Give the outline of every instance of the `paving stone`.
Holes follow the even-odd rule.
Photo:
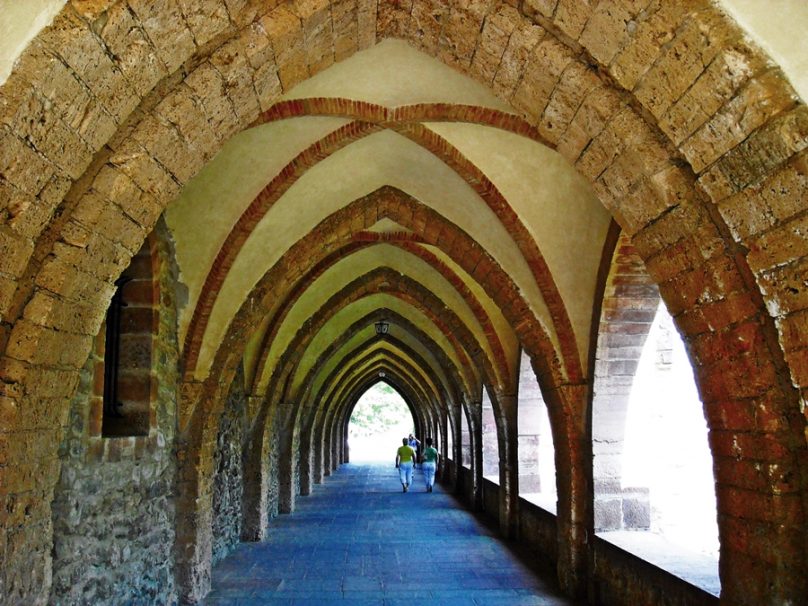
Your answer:
[[[309,496],[298,499],[296,512],[272,520],[266,542],[244,543],[213,568],[212,590],[204,602],[208,605],[259,604],[338,604],[392,606],[422,602],[444,606],[519,605],[567,605],[575,603],[561,596],[552,578],[541,579],[483,524],[437,485],[433,494],[424,492],[422,475],[418,469],[411,492],[401,493],[396,470],[387,464],[344,464]]]

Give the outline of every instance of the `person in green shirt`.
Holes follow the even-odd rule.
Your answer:
[[[432,438],[426,438],[426,447],[423,452],[422,461],[422,466],[427,492],[433,492],[433,489],[438,458],[439,455],[437,450],[432,445]]]
[[[412,482],[413,469],[416,455],[414,449],[408,445],[408,438],[402,438],[402,446],[398,448],[396,456],[396,466],[399,470],[400,480],[403,488],[403,492],[407,492],[409,487]]]

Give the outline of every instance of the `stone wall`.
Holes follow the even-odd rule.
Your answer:
[[[558,556],[558,534],[557,517],[539,506],[520,498],[519,505],[519,542],[528,549],[532,560],[541,567],[547,570],[554,570],[557,564]]]
[[[720,602],[719,598],[690,583],[595,536],[594,541],[594,562],[593,583],[594,603],[605,606],[618,606],[624,604],[653,604],[659,606],[717,606]],[[772,600],[765,603],[777,603]]]
[[[106,438],[101,433],[98,370],[103,370],[103,325],[93,352],[84,367],[78,391],[72,402],[68,424],[60,447],[61,473],[52,504],[53,536],[53,580],[49,602],[56,604],[113,604],[130,603],[159,604],[176,602],[173,549],[175,540],[174,490],[177,470],[174,448],[177,403],[178,361],[174,284],[168,247],[165,243],[157,243],[154,250],[160,260],[155,281],[162,304],[155,332],[152,362],[154,378],[151,416],[152,420],[148,435]]]
[[[592,593],[588,602],[605,606],[628,604],[652,604],[660,606],[713,606],[719,604],[719,599],[700,588],[662,569],[595,536],[591,549],[591,556],[595,563],[591,586]],[[526,500],[520,498],[518,519],[519,535],[518,547],[529,560],[531,567],[551,574],[558,562],[558,520],[557,516]],[[488,480],[483,480],[483,519],[495,525],[499,518],[499,486]],[[455,493],[467,507],[474,509],[474,502],[466,491]],[[470,470],[463,470],[470,482]],[[448,467],[455,467],[450,461]],[[451,486],[443,481],[445,487]]]
[[[280,501],[280,476],[278,469],[280,454],[278,439],[270,438],[270,446],[268,450],[268,454],[267,469],[268,469],[266,486],[267,496],[267,518],[265,523],[268,525],[272,519],[276,517],[279,513]]]
[[[216,563],[232,551],[239,541],[242,527],[243,468],[242,457],[248,428],[247,419],[247,401],[244,385],[243,373],[239,372],[234,381],[223,412],[220,419],[214,461],[215,479],[214,477],[212,536],[213,540],[212,551],[213,563]]]

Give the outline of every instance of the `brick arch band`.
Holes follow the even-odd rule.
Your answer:
[[[276,367],[277,378],[273,382],[276,388],[267,390],[276,398],[288,398],[297,401],[297,393],[286,393],[280,386],[289,384],[286,377],[295,372],[303,351],[331,316],[343,308],[379,291],[379,284],[386,283],[391,287],[384,291],[389,295],[402,300],[410,306],[421,311],[450,342],[461,365],[468,365],[471,358],[475,359],[482,367],[490,383],[495,376],[491,363],[484,358],[473,335],[457,316],[440,301],[436,296],[413,279],[388,270],[380,269],[358,278],[331,297],[313,317],[314,321],[298,334],[287,349],[290,355],[285,355]],[[345,332],[331,345],[321,353],[318,360],[309,375],[309,381],[313,380],[319,366],[325,363],[353,333]],[[470,391],[469,375],[459,368],[456,373],[461,377],[465,376],[462,385]]]
[[[430,350],[441,351],[436,354],[441,374],[419,353],[399,339],[385,337],[383,340],[377,337],[371,339],[374,345],[377,341],[384,345],[390,345],[385,349],[393,349],[399,352],[399,356],[404,354],[415,363],[420,373],[436,387],[427,391],[425,386],[421,389],[425,403],[455,392],[465,393],[466,386],[462,381],[461,372],[444,352],[438,348],[434,340],[429,338],[426,332],[419,329],[400,315],[389,310],[380,310],[380,312],[372,314],[371,318],[381,318],[384,313],[388,313],[391,318],[395,318],[407,332],[424,339],[431,346]],[[336,384],[341,378],[347,365],[359,350],[355,348],[352,355],[344,355],[336,368],[331,371],[316,394],[308,388],[300,394],[301,412],[306,408],[331,399],[334,395]],[[309,370],[309,377],[313,380],[327,362],[339,351],[363,323],[357,322],[337,341],[320,355],[315,366]],[[399,295],[394,291],[393,296],[409,302],[410,297],[403,293]],[[384,274],[380,273],[373,277],[373,281],[385,280]],[[401,280],[401,286],[414,286],[413,282],[409,280]],[[436,314],[437,310],[430,309],[429,313],[444,323],[446,322]],[[350,304],[344,293],[340,296],[346,305]],[[424,309],[428,309],[433,305],[433,301],[424,304]]]
[[[492,349],[495,368],[502,369],[507,367],[504,353],[501,342],[491,323],[489,316],[475,296],[471,293],[459,276],[429,251],[416,243],[423,241],[410,233],[394,234],[379,234],[367,232],[355,234],[353,242],[342,247],[333,252],[312,268],[282,303],[283,307],[273,318],[271,325],[264,335],[259,350],[262,352],[256,365],[259,370],[266,365],[270,345],[279,327],[292,305],[307,288],[313,284],[317,277],[337,260],[341,260],[354,251],[362,249],[374,243],[387,243],[402,249],[426,261],[442,275],[461,295],[466,304],[470,307],[485,334]],[[253,390],[257,391],[260,372],[257,372]]]
[[[283,103],[277,113],[273,105],[262,122],[293,115],[290,105],[299,111],[310,110],[313,115],[337,115],[353,118],[352,122],[316,141],[287,164],[259,194],[243,213],[223,244],[206,279],[194,311],[185,341],[185,365],[187,373],[195,367],[215,298],[247,239],[262,218],[307,169],[360,138],[378,132],[382,125],[400,133],[440,158],[464,179],[488,206],[511,233],[537,283],[550,312],[563,355],[563,367],[571,382],[581,380],[582,372],[572,327],[564,305],[545,260],[525,227],[499,191],[486,175],[444,139],[417,123],[400,122],[403,116],[413,116],[413,120],[427,115],[430,119],[457,120],[465,118],[471,123],[489,125],[537,139],[529,125],[517,117],[485,108],[444,104],[400,108],[400,114],[377,105],[354,103],[338,99],[307,99]],[[362,113],[346,116],[343,112],[357,109]]]

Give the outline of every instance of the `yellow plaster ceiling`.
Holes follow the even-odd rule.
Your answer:
[[[342,309],[334,315],[306,348],[313,355],[304,355],[303,360],[297,369],[292,384],[291,393],[298,393],[302,382],[320,354],[342,335],[343,330],[354,322],[380,308],[387,309],[406,318],[417,328],[430,336],[456,367],[461,367],[454,349],[445,336],[437,331],[429,319],[419,311],[396,298],[386,294],[376,294],[360,300]],[[400,340],[428,361],[431,368],[439,369],[440,365],[432,353],[424,344],[402,328],[391,322],[388,340]],[[328,375],[341,359],[340,353],[349,352],[376,336],[372,325],[365,330],[351,336],[329,360],[320,376],[319,380]]]
[[[225,239],[244,211],[267,184],[297,155],[317,140],[349,122],[346,118],[308,117],[268,123],[245,131],[230,139],[216,156],[187,184],[178,198],[170,204],[165,213],[165,219],[175,238],[175,249],[180,271],[180,279],[188,288],[191,304],[180,311],[180,338],[183,339],[191,319],[193,308],[208,272]]]
[[[488,295],[481,286],[447,255],[437,247],[427,246],[426,248],[454,273],[458,275],[482,307],[490,320],[502,344],[503,349],[507,357],[510,370],[514,373],[518,371],[519,357],[519,343],[515,333],[497,305]]]
[[[65,4],[67,0],[0,0],[0,86],[4,83],[11,72],[15,61],[34,37],[45,27],[49,25]]]
[[[506,103],[500,100],[486,87],[413,48],[401,40],[387,39],[368,49],[358,53],[303,82],[294,87],[283,99],[297,99],[309,97],[338,97],[378,104],[387,107],[395,107],[420,103],[449,103],[478,105],[513,113]]]
[[[591,314],[603,244],[611,219],[610,215],[598,200],[588,182],[570,167],[569,163],[557,153],[542,145],[513,133],[487,126],[451,123],[429,123],[429,127],[459,149],[490,178],[518,215],[540,248],[568,311],[581,356],[587,355],[591,322]],[[586,358],[581,358],[582,367],[586,365]]]
[[[808,30],[808,2],[804,0],[719,0],[719,4],[729,13],[757,44],[761,46],[783,70],[802,99],[808,100],[808,42],[805,37]]]
[[[386,130],[363,138],[336,152],[306,171],[272,207],[249,237],[220,290],[213,309],[200,356],[198,371],[201,379],[210,364],[229,322],[255,284],[292,244],[302,238],[322,220],[351,202],[385,185],[392,185],[428,204],[477,240],[513,278],[539,317],[552,327],[546,306],[524,258],[505,228],[465,181],[431,153],[408,139],[392,131]],[[190,292],[198,292],[202,285],[189,286]],[[231,176],[235,181],[241,177],[240,173]]]
[[[258,392],[263,394],[269,379],[269,370],[273,368],[301,325],[309,318],[314,316],[327,299],[344,288],[357,277],[367,274],[379,267],[386,267],[400,274],[409,276],[433,293],[453,311],[474,334],[489,356],[493,356],[488,342],[472,311],[449,282],[427,263],[414,255],[388,244],[376,244],[355,253],[326,270],[311,287],[304,292],[289,312],[279,330],[270,347],[265,366],[268,370],[264,372],[258,386]]]

